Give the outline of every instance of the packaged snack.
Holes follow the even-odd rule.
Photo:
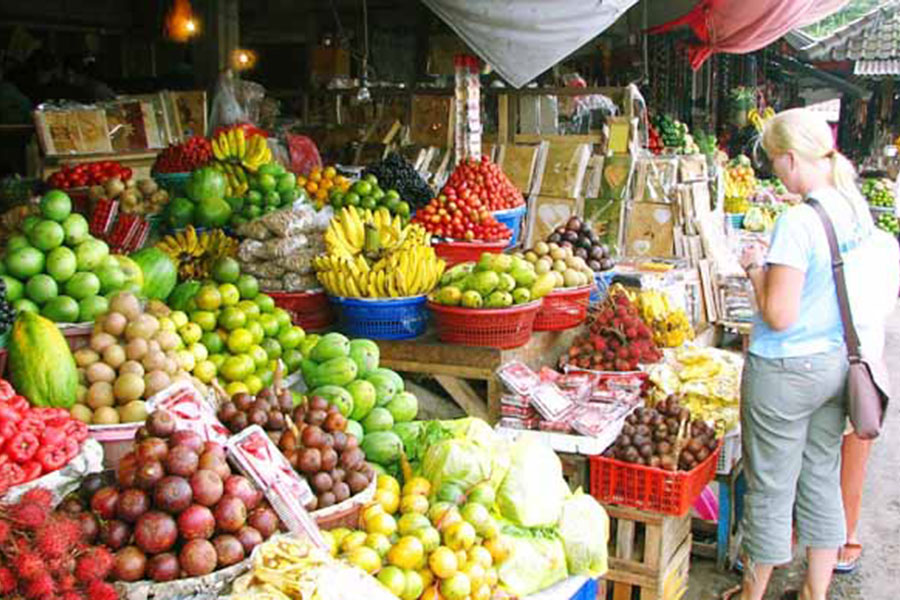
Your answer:
[[[566,396],[561,391],[554,383],[541,383],[534,389],[530,395],[532,405],[533,405],[543,418],[549,421],[553,421],[558,419],[572,408],[573,402]]]
[[[538,385],[541,381],[537,374],[526,365],[520,361],[514,360],[500,367],[497,372],[498,376],[508,388],[517,393],[522,394],[529,394],[534,387]]]

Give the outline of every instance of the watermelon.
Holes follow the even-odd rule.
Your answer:
[[[169,296],[167,303],[173,310],[188,312],[193,310],[193,300],[202,285],[199,281],[191,280],[177,285]]]
[[[187,196],[195,202],[207,199],[223,199],[225,195],[226,183],[225,176],[221,173],[210,167],[203,167],[192,172],[191,176],[186,186]]]
[[[142,294],[149,299],[157,299],[165,301],[173,291],[177,282],[177,269],[175,264],[167,254],[155,247],[147,247],[129,256],[140,267],[143,274]]]

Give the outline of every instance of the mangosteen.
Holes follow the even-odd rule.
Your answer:
[[[588,258],[588,253],[586,249],[582,247],[577,247],[574,252],[574,255],[583,259],[583,260],[587,260]]]
[[[566,226],[564,225],[558,227],[553,231],[556,233],[560,235],[561,236],[565,234],[567,230]]]
[[[593,271],[598,272],[602,270],[602,267],[600,262],[596,260],[592,259],[587,261],[587,264],[589,268]]]
[[[589,239],[584,236],[580,236],[578,240],[575,245],[576,247],[585,249],[587,252],[591,247],[591,243]]]
[[[576,231],[568,231],[563,237],[564,240],[574,244],[579,241],[579,237]]]
[[[589,255],[592,260],[599,261],[606,257],[602,247],[595,245],[590,248]]]
[[[565,240],[561,242],[560,242],[559,246],[562,248],[573,248],[573,244],[569,241]]]
[[[582,225],[582,221],[576,216],[572,216],[568,221],[566,225],[566,229],[570,231],[577,232],[581,229]]]
[[[547,241],[549,243],[560,243],[562,240],[562,235],[556,232],[555,232],[548,236]]]
[[[613,268],[614,264],[614,262],[609,258],[605,258],[601,263],[601,270],[608,270]]]

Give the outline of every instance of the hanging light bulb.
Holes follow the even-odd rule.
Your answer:
[[[175,0],[165,19],[166,34],[169,39],[179,42],[185,42],[200,32],[200,25],[198,20],[194,13],[189,0]]]
[[[248,49],[237,48],[231,52],[231,65],[234,70],[239,71],[243,71],[251,69],[256,65],[257,57],[256,53]]]

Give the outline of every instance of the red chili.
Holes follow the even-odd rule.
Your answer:
[[[24,474],[24,482],[29,482],[39,477],[43,472],[42,464],[37,459],[32,459],[23,464],[22,467]]]
[[[36,435],[27,431],[22,431],[8,439],[5,445],[5,450],[12,460],[20,464],[25,462],[32,458],[38,450],[40,443]]]
[[[0,482],[4,482],[10,486],[14,486],[24,482],[25,473],[20,465],[13,463],[6,463],[0,466]]]
[[[58,470],[67,463],[67,446],[52,448],[42,448],[37,452],[36,459],[40,464],[45,472],[50,472]]]

